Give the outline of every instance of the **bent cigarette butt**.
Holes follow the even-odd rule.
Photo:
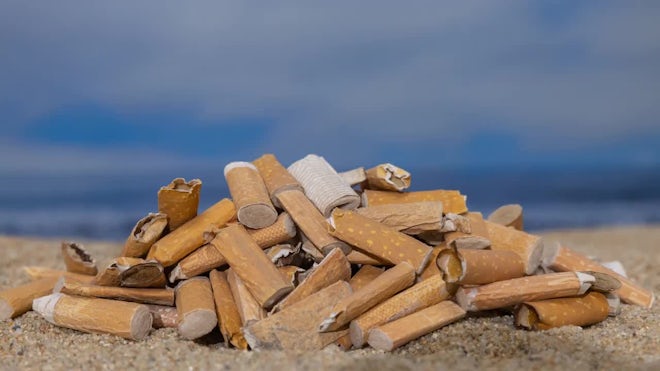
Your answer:
[[[384,272],[384,268],[379,268],[369,265],[363,265],[354,276],[350,279],[349,284],[354,292],[360,289]]]
[[[276,207],[281,207],[277,196],[281,191],[292,190],[303,191],[302,187],[298,182],[277,159],[273,154],[266,154],[252,162],[257,169],[262,178],[270,196],[272,202]]]
[[[372,219],[406,234],[415,235],[428,231],[437,231],[442,227],[443,213],[443,207],[441,202],[433,201],[428,202],[416,202],[401,204],[388,204],[355,209],[357,213],[366,217]]]
[[[459,249],[452,248],[441,251],[436,260],[437,266],[442,272],[442,276],[445,281],[451,283],[458,283],[464,285],[481,285],[525,276],[525,267],[524,263],[518,254],[510,251]]]
[[[82,244],[70,242],[61,242],[61,248],[62,254],[66,268],[68,272],[76,273],[86,275],[95,275],[98,273],[98,269],[96,265],[96,262],[90,254],[86,252]]]
[[[451,295],[441,277],[438,275],[416,284],[409,288],[382,302],[350,322],[349,332],[351,337],[351,341],[354,347],[360,348],[367,343],[367,335],[372,328],[408,315],[422,309],[438,303],[449,298]]]
[[[344,281],[338,281],[301,301],[258,322],[248,325],[244,329],[244,335],[252,349],[310,351],[319,350],[332,343],[346,334],[346,331],[339,331],[324,333],[319,333],[317,329],[318,323],[330,314],[331,308],[339,301],[348,296],[351,292],[350,286]]]
[[[449,324],[454,322],[464,317],[466,313],[463,309],[450,301],[444,301],[437,304],[371,330],[368,335],[368,344],[375,349],[389,351],[391,351],[409,342]]]
[[[186,256],[204,244],[204,232],[214,227],[218,228],[223,226],[236,216],[236,210],[232,201],[228,199],[223,199],[206,210],[157,241],[151,248],[147,256],[148,259],[154,259],[160,262],[165,268],[174,265]]]
[[[153,304],[169,306],[174,306],[174,290],[170,289],[138,288],[116,287],[94,285],[81,283],[74,280],[63,278],[55,286],[55,291],[69,295],[110,299],[129,301],[147,304]]]
[[[152,325],[153,329],[166,328],[177,328],[177,311],[176,307],[172,306],[167,306],[150,304],[146,304],[153,318]]]
[[[148,215],[138,221],[132,230],[129,236],[126,240],[122,251],[121,256],[141,258],[145,256],[151,247],[161,236],[165,230],[168,224],[167,215],[162,213],[149,213]]]
[[[367,170],[366,171],[367,182],[369,189],[376,189],[380,190],[401,192],[410,187],[411,181],[411,177],[410,173],[390,163],[384,163],[386,164],[381,164]]]
[[[337,209],[332,213],[330,233],[334,236],[350,244],[365,253],[394,264],[398,264],[402,262],[408,262],[415,268],[417,273],[421,273],[428,263],[432,252],[432,248],[417,240],[393,229],[354,212]]]
[[[55,325],[89,333],[106,333],[122,337],[131,340],[142,340],[148,335],[152,327],[153,318],[147,306],[140,304],[115,300],[70,296],[60,293],[56,293],[38,298],[33,301],[33,309],[49,322]]]
[[[532,330],[542,330],[569,325],[582,326],[588,326],[603,321],[608,317],[609,307],[607,299],[602,293],[592,291],[579,297],[551,299],[540,301],[526,302],[517,308],[515,315],[515,321],[516,325]]]
[[[586,292],[596,280],[592,275],[580,272],[563,272],[517,278],[492,283],[482,286],[470,288],[462,287],[456,293],[456,300],[463,309],[470,311],[488,310],[511,306],[530,301],[536,301],[555,298],[579,296]]]
[[[205,277],[195,277],[179,283],[176,288],[176,298],[177,316],[178,320],[177,327],[178,332],[184,339],[196,339],[211,332],[217,326],[217,318],[212,290],[209,280]]]
[[[222,334],[227,345],[231,344],[238,349],[246,350],[248,345],[241,331],[242,322],[232,293],[225,272],[213,270],[209,273],[209,277],[212,288],[217,314],[217,320]]]
[[[162,265],[154,260],[145,260],[140,258],[122,257],[114,259],[95,277],[94,284],[101,286],[113,286],[143,288],[163,288],[166,284],[166,279]]]
[[[84,283],[91,283],[95,281],[96,277],[94,276],[85,275],[39,266],[27,266],[22,268],[23,270],[29,278],[33,281],[39,280],[45,278],[52,278],[54,283],[61,277],[65,277],[71,279]]]
[[[516,229],[522,231],[524,230],[523,209],[521,205],[517,204],[508,204],[500,207],[487,216],[487,221]]]
[[[323,261],[316,267],[312,271],[299,286],[295,288],[292,292],[276,305],[273,310],[275,312],[282,310],[308,297],[322,289],[340,280],[348,281],[351,276],[351,267],[346,257],[339,249],[335,249],[323,259]]]
[[[247,288],[242,280],[236,275],[232,268],[225,271],[230,288],[243,326],[247,326],[253,322],[257,322],[266,317],[266,312],[256,300]]]
[[[197,216],[200,194],[202,183],[199,179],[193,179],[188,182],[182,178],[175,178],[167,185],[160,188],[158,192],[158,206],[159,212],[168,216],[168,230],[172,232],[190,220]]]
[[[487,228],[492,250],[505,251],[511,251],[518,254],[523,260],[525,264],[525,270],[526,274],[533,274],[540,265],[543,253],[543,242],[541,237],[511,228],[506,227],[489,221],[485,221]]]
[[[616,292],[624,302],[648,308],[653,307],[654,297],[653,292],[644,288],[630,279],[617,273],[613,270],[609,269],[581,254],[569,248],[558,244],[554,246],[547,246],[544,252],[543,263],[543,267],[557,271],[593,271],[608,274],[616,278],[621,282],[621,286]]]
[[[456,231],[447,233],[445,235],[445,242],[448,247],[455,247],[461,249],[484,249],[491,246],[488,230],[481,213],[477,212],[469,212],[466,219],[469,221],[469,232],[463,232],[466,227],[462,225],[460,220]]]
[[[413,267],[407,262],[403,262],[388,270],[381,274],[363,287],[335,304],[327,317],[319,324],[318,329],[319,332],[337,331],[354,319],[380,303],[413,284],[415,279],[415,272]]]
[[[339,175],[344,181],[347,185],[353,186],[360,185],[366,181],[366,173],[364,167],[360,167],[347,171],[338,173]]]
[[[432,190],[426,191],[404,192],[405,193],[373,190],[365,190],[362,195],[362,206],[368,207],[386,204],[400,204],[413,202],[436,201],[442,202],[444,213],[464,214],[468,211],[466,204],[466,197],[456,190]]]
[[[263,248],[267,248],[287,241],[296,236],[296,227],[291,217],[286,213],[281,213],[273,224],[267,227],[259,229],[248,229],[247,231],[256,243]]]
[[[4,321],[21,315],[32,309],[32,303],[34,299],[51,293],[58,278],[53,278],[52,277],[35,280],[29,283],[5,290],[0,291],[0,321]]]
[[[238,221],[247,227],[255,229],[263,228],[272,225],[276,220],[278,215],[271,201],[265,185],[256,167],[252,164],[248,162],[231,162],[224,167],[224,175],[228,185],[229,191],[236,206]]]

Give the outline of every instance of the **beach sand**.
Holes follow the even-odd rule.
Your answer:
[[[476,368],[521,369],[660,369],[660,311],[658,303],[650,310],[624,304],[621,315],[588,328],[568,327],[541,332],[532,332],[516,329],[511,315],[504,313],[489,313],[471,317],[436,331],[390,353],[366,349],[344,352],[331,348],[317,352],[301,354],[269,351],[245,352],[226,348],[217,331],[199,342],[181,340],[173,329],[157,329],[145,341],[134,342],[107,335],[92,335],[52,326],[32,311],[11,321],[0,323],[0,369],[33,369],[56,370],[69,368],[82,369],[242,369],[252,370],[271,369],[376,369],[380,370],[433,369],[471,370]],[[559,240],[581,252],[606,260],[620,260],[631,277],[659,294],[660,286],[660,226],[563,231],[544,233],[548,245]],[[40,265],[63,269],[59,253],[59,240],[0,237],[0,290],[29,281],[20,268],[26,265]],[[120,252],[120,244],[82,241],[90,252],[101,261]]]

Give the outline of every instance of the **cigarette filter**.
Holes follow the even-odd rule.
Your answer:
[[[257,168],[269,193],[272,202],[276,207],[281,207],[277,196],[280,192],[288,190],[297,190],[302,192],[303,188],[298,182],[277,159],[273,154],[266,154],[261,157],[253,161],[253,165]]]
[[[410,173],[396,166],[389,163],[381,164],[367,170],[366,171],[367,182],[369,189],[375,189],[387,191],[394,191],[401,192],[410,187],[411,179]]]
[[[338,173],[340,177],[344,180],[345,183],[351,186],[362,185],[366,180],[366,173],[364,167],[360,167],[347,171]]]
[[[205,335],[212,331],[217,326],[217,320],[214,299],[209,279],[205,277],[195,277],[179,283],[176,288],[176,302],[178,323],[177,328],[180,335],[186,339],[196,339]]]
[[[153,329],[166,328],[177,328],[177,311],[176,307],[150,304],[146,304],[153,318],[152,325]]]
[[[222,334],[225,340],[226,345],[231,344],[237,348],[246,350],[248,345],[242,333],[241,328],[242,324],[239,312],[233,297],[225,272],[213,270],[209,273],[209,278],[211,283],[217,314],[217,320]]]
[[[515,315],[515,321],[518,326],[533,330],[542,330],[569,325],[582,326],[588,326],[603,321],[608,317],[609,307],[606,296],[598,292],[592,291],[578,297],[551,299],[542,301],[526,302],[517,308]]]
[[[149,213],[147,216],[139,220],[132,230],[124,245],[121,255],[122,256],[141,258],[145,256],[153,244],[160,238],[168,224],[167,215],[162,213]]]
[[[158,208],[160,213],[168,215],[168,228],[170,232],[173,231],[195,217],[198,211],[199,200],[202,183],[199,179],[194,179],[188,182],[182,178],[175,178],[171,183],[161,188],[158,192]]]
[[[259,229],[248,229],[247,231],[256,243],[263,248],[267,248],[287,241],[296,236],[296,227],[291,217],[286,213],[281,213],[278,217],[275,223],[267,227]]]
[[[543,242],[541,237],[523,232],[515,229],[507,227],[487,221],[485,221],[488,230],[488,234],[491,242],[491,249],[501,251],[511,251],[519,255],[523,260],[525,264],[525,270],[526,274],[533,274],[539,266],[542,258],[543,250]]]
[[[263,228],[271,225],[276,221],[278,214],[271,202],[267,189],[256,167],[248,162],[232,162],[225,166],[224,175],[228,185],[231,196],[236,206],[238,221],[247,227],[255,229]]]
[[[462,285],[481,285],[525,276],[525,267],[524,263],[519,255],[510,251],[459,249],[454,248],[441,251],[436,260],[437,266],[442,272],[442,276],[445,281],[451,283],[458,283]]]
[[[521,205],[517,204],[508,204],[500,207],[490,214],[487,219],[491,222],[513,228],[521,231],[524,230],[523,209]]]
[[[62,242],[61,249],[64,261],[67,271],[80,274],[89,275],[96,275],[98,271],[95,260],[85,250],[81,244],[70,242]]]
[[[56,278],[43,278],[31,282],[27,284],[1,291],[0,292],[0,321],[4,321],[21,315],[32,309],[32,301],[36,298],[50,294],[57,280]]]
[[[152,304],[174,306],[174,290],[167,288],[131,288],[123,287],[101,286],[81,283],[74,280],[70,280],[62,277],[55,287],[55,292],[60,292],[64,294],[75,296],[91,297],[129,301],[147,304]]]
[[[359,214],[383,224],[404,233],[411,235],[417,235],[426,231],[437,231],[442,227],[443,213],[443,207],[441,202],[432,201],[430,202],[416,202],[401,204],[389,204],[359,208],[355,211]]]
[[[398,204],[414,202],[437,201],[442,202],[444,213],[449,213],[462,214],[468,211],[466,204],[466,197],[456,190],[436,190],[409,192],[399,193],[401,192],[395,192],[372,190],[365,190],[362,195],[362,206],[367,207],[376,206],[386,204]]]

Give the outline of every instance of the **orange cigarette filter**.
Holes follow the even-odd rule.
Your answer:
[[[466,197],[456,190],[432,190],[426,191],[404,192],[405,193],[371,190],[365,190],[362,195],[362,206],[367,207],[388,204],[398,204],[414,202],[439,201],[443,203],[443,207],[444,213],[462,214],[467,212]]]
[[[515,315],[516,324],[522,327],[533,330],[546,330],[552,328],[570,325],[579,326],[586,326],[601,322],[607,318],[610,310],[606,296],[599,292],[591,291],[578,297],[551,299],[542,301],[526,302],[517,308]]]
[[[272,204],[268,191],[256,167],[252,164],[248,162],[232,162],[225,166],[224,175],[228,185],[230,193],[237,209],[237,215],[238,221],[247,227],[255,229],[264,228],[274,223],[277,218],[277,212]]]
[[[436,260],[437,266],[442,272],[442,276],[446,282],[462,284],[463,285],[481,285],[525,276],[525,265],[519,255],[510,251],[477,250],[469,249],[459,249],[453,248],[441,251]]]
[[[161,188],[158,192],[158,204],[159,212],[168,216],[168,230],[171,232],[196,216],[198,211],[199,201],[202,183],[199,179],[192,179],[189,182],[182,178],[175,178],[171,183]]]
[[[389,163],[385,163],[366,170],[367,184],[370,189],[376,189],[380,190],[401,192],[410,187],[411,181],[411,174],[405,170]]]
[[[268,191],[272,202],[276,206],[282,208],[277,196],[280,192],[288,190],[295,190],[303,192],[303,188],[298,182],[278,160],[273,154],[266,154],[252,162],[259,172]]]

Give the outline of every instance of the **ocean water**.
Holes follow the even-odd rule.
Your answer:
[[[458,189],[468,196],[468,205],[471,210],[481,211],[486,215],[502,204],[519,203],[524,207],[526,228],[535,231],[550,229],[660,223],[660,169],[586,170],[530,170],[502,171],[483,169],[470,171],[413,170],[413,190],[438,189]],[[168,183],[174,176],[197,177],[203,180],[200,210],[229,195],[221,170],[172,169],[171,171],[145,171],[140,173],[114,174],[99,172],[83,174],[25,174],[18,172],[0,175],[3,187],[0,193],[0,234],[15,235],[122,240],[128,235],[135,222],[149,212],[158,210],[156,194],[159,187]]]

